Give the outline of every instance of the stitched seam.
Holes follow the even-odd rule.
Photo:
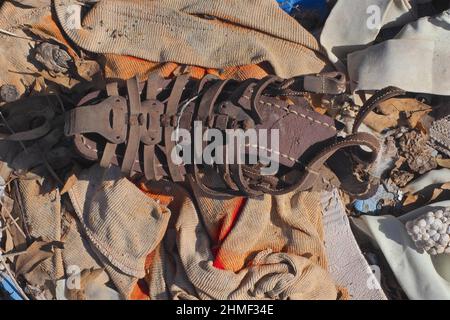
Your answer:
[[[368,144],[367,141],[356,139],[357,140],[350,139],[344,142],[340,142],[333,144],[330,146],[324,149],[321,153],[326,153],[331,149],[337,146],[341,145],[344,147],[349,147],[353,146],[351,144],[347,144],[347,142],[349,143],[354,142],[358,144],[363,145],[368,147],[373,148],[373,146],[366,145]]]
[[[261,146],[250,144],[246,144],[245,147],[251,147],[257,149],[262,149],[268,151],[268,152],[276,154],[290,160],[299,164],[301,164],[301,162],[294,158],[293,158],[286,154],[281,153],[275,150]],[[97,153],[99,152],[98,149],[92,147],[88,144],[84,143],[87,149],[91,150]],[[158,167],[163,167],[163,165],[161,164],[157,164]],[[135,163],[140,163],[140,161],[136,160],[135,159]]]
[[[82,138],[83,142],[83,143],[87,149],[91,150],[97,153],[99,153],[99,150],[90,146],[90,145],[86,143],[86,141],[83,136]],[[136,163],[140,164],[140,161],[139,160],[135,160],[134,163]],[[163,165],[161,164],[157,164],[158,167],[163,167]],[[121,156],[117,155],[115,156],[119,157]]]
[[[280,106],[281,105],[268,103],[261,100],[260,99],[259,103],[271,107],[273,106],[279,109],[283,110],[289,114],[294,114],[310,121],[311,122],[330,128],[336,131],[338,129],[334,126],[329,124],[315,119],[302,113],[298,112],[294,110],[290,110],[289,108]],[[249,96],[244,95],[243,97],[249,100],[251,100]]]
[[[278,155],[290,160],[296,163],[301,164],[301,162],[294,158],[293,158],[288,155],[281,153],[275,150],[271,149],[265,147],[252,144],[246,144],[245,147],[251,147],[257,149],[262,149]]]

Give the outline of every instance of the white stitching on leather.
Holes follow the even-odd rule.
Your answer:
[[[252,144],[246,144],[245,147],[251,147],[257,149],[262,149],[281,156],[292,161],[296,163],[301,164],[301,162],[294,158],[290,157],[290,156],[279,152],[272,149],[267,148],[265,147]]]
[[[314,119],[313,118],[302,113],[300,113],[294,110],[290,110],[289,108],[285,107],[283,107],[279,106],[281,105],[268,103],[261,100],[258,103],[269,106],[273,106],[279,109],[286,111],[287,113],[291,113],[301,117],[310,121],[334,130],[337,131],[336,127],[327,123]],[[252,99],[248,96],[244,95],[243,97],[249,100]]]
[[[81,137],[83,144],[86,148],[95,152],[98,154],[99,152],[99,150],[95,148],[92,147],[88,144],[87,143],[84,137]],[[140,161],[139,160],[135,160],[134,163],[136,163],[140,164]],[[163,165],[161,164],[157,164],[158,167],[163,167]],[[119,157],[118,155],[115,156]]]

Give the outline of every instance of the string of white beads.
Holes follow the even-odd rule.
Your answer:
[[[434,211],[430,211],[415,220],[409,221],[406,224],[407,231],[413,240],[417,248],[421,252],[426,252],[431,255],[444,254],[442,253],[450,254],[450,208],[446,208],[445,210],[439,209]]]

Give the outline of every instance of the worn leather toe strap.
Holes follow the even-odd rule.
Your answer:
[[[403,96],[406,92],[399,88],[391,86],[392,87],[387,87],[377,92],[370,98],[367,101],[361,108],[355,120],[352,131],[353,133],[357,132],[360,126],[368,115],[371,112],[383,102],[389,99],[399,96]]]

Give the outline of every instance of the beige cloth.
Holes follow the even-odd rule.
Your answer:
[[[80,270],[104,268],[123,298],[129,297],[138,279],[145,276],[145,261],[149,253],[153,251],[161,241],[166,229],[170,214],[169,210],[164,210],[154,201],[143,193],[131,182],[122,176],[119,168],[115,167],[105,171],[96,166],[84,171],[78,176],[78,180],[69,191],[70,197],[77,219],[66,212],[63,220],[61,211],[73,208],[62,208],[61,198],[58,189],[47,191],[41,184],[44,180],[44,186],[48,183],[48,179],[36,180],[20,180],[19,187],[27,229],[33,238],[41,238],[48,241],[55,240],[64,242],[64,249],[56,251],[53,258],[43,262],[30,277],[33,285],[45,286],[44,280],[57,280],[67,276],[68,269],[73,266]]]
[[[406,25],[394,39],[386,41],[363,50],[352,53],[348,56],[348,66],[352,89],[356,91],[367,90],[378,90],[389,85],[396,86],[410,92],[425,93],[441,95],[450,95],[450,59],[450,9],[434,17],[426,17]]]
[[[265,61],[269,61],[278,76],[285,77],[320,72],[326,64],[321,56],[318,41],[289,15],[283,12],[274,0],[230,0],[226,1],[218,0],[203,1],[199,0],[161,0],[157,1],[139,0],[116,0],[100,1],[83,17],[81,30],[77,24],[72,5],[80,4],[75,0],[56,0],[54,3],[57,16],[65,32],[72,41],[83,49],[98,53],[111,53],[123,55],[129,55],[156,62],[171,62],[219,69],[225,67],[255,64]]]
[[[48,192],[45,191],[45,186],[43,186],[36,180],[19,180],[18,186],[21,197],[21,202],[15,205],[22,207],[17,209],[23,212],[26,228],[30,236],[35,239],[41,238],[45,241],[61,241],[61,201],[59,191],[55,190]],[[56,248],[53,257],[44,261],[35,269],[31,273],[27,275],[27,279],[37,286],[45,287],[45,281],[57,279],[64,276],[64,267],[61,253],[61,249]]]
[[[0,87],[5,84],[13,85],[21,97],[36,92],[57,92],[62,88],[72,89],[74,97],[95,85],[97,81],[90,82],[99,69],[98,64],[93,61],[81,59],[75,50],[71,49],[63,37],[62,33],[52,18],[52,13],[50,1],[44,1],[37,3],[39,7],[27,7],[14,2],[0,1]],[[47,71],[44,65],[35,58],[36,47],[43,41],[57,45],[63,50],[67,51],[72,58],[75,68],[70,68],[68,73],[56,73]],[[81,81],[82,78],[88,82]]]
[[[123,299],[129,297],[138,279],[144,277],[149,281],[151,299],[338,299],[341,295],[328,271],[322,224],[322,212],[319,193],[312,192],[294,193],[278,197],[266,196],[262,199],[248,199],[240,212],[235,209],[243,200],[239,198],[224,200],[210,199],[198,190],[194,190],[197,207],[189,193],[179,185],[167,182],[151,183],[153,193],[177,195],[170,205],[171,213],[163,205],[159,205],[122,176],[119,168],[114,167],[105,171],[96,165],[78,175],[78,180],[69,192],[73,208],[62,209],[74,211],[75,219],[66,213],[63,220],[61,214],[61,201],[58,191],[46,192],[36,180],[19,182],[28,224],[34,235],[63,240],[65,249],[40,269],[60,268],[61,256],[65,269],[76,265],[80,270],[104,268]],[[61,278],[60,273],[49,279]]]
[[[143,193],[132,183],[122,176],[118,167],[113,167],[105,171],[96,165],[87,170],[83,171],[75,184],[69,191],[71,201],[81,225],[85,239],[88,241],[102,263],[110,267],[109,274],[119,291],[125,298],[129,296],[138,279],[145,277],[145,261],[148,254],[155,250],[164,235],[170,214],[167,210],[162,210],[158,204]]]
[[[345,62],[349,53],[366,48],[371,45],[379,33],[381,29],[395,26],[399,26],[418,19],[417,4],[430,1],[427,0],[339,0],[334,7],[327,20],[321,34],[320,41],[322,45],[325,49],[331,62],[341,71],[346,72],[346,67]]]
[[[173,219],[169,225],[164,241],[154,256],[150,274],[150,295],[152,299],[338,299],[338,291],[333,280],[326,270],[327,266],[322,232],[321,213],[318,194],[312,193],[297,193],[276,197],[266,196],[262,199],[249,199],[235,221],[228,235],[221,241],[217,241],[225,226],[226,230],[237,200],[216,200],[207,198],[199,191],[195,191],[198,209],[194,205],[192,198],[181,187],[171,184],[159,188],[177,196],[172,204]]]
[[[450,54],[450,9],[433,17],[425,17],[419,19],[420,9],[419,5],[431,0],[362,0],[358,1],[350,0],[340,0],[333,9],[324,27],[321,37],[321,43],[326,50],[330,59],[339,70],[348,72],[352,91],[372,91],[381,89],[388,86],[395,86],[409,92],[426,93],[440,95],[450,95],[450,66],[448,58]],[[386,29],[394,26],[403,27],[394,38],[373,45],[373,43],[382,29]]]

